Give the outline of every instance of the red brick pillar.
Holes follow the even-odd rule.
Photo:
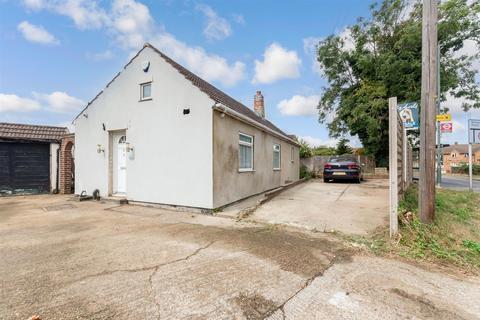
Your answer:
[[[73,155],[74,143],[74,134],[70,134],[63,137],[61,142],[59,158],[59,190],[61,194],[69,194],[74,193],[74,159]]]

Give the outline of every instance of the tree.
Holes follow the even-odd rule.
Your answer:
[[[412,8],[408,6],[407,0],[385,0],[381,3],[371,5],[372,16],[368,19],[360,18],[356,24],[346,29],[347,36],[332,35],[319,42],[317,49],[317,59],[329,85],[323,89],[318,108],[320,122],[326,122],[327,115],[334,114],[333,120],[328,123],[329,132],[332,137],[337,138],[347,133],[358,136],[365,149],[365,153],[374,156],[378,165],[385,166],[388,162],[388,98],[396,96],[399,101],[419,101],[421,86],[421,5],[418,0]],[[478,50],[470,55],[461,52],[466,40],[480,48],[480,4],[478,0],[472,1],[470,5],[466,0],[444,0],[439,7],[439,21],[438,32],[441,60],[441,99],[445,100],[448,93],[458,98],[464,98],[463,109],[480,108],[480,89],[475,80],[476,72],[472,67],[472,61],[480,57]]]
[[[300,146],[300,158],[307,158],[313,156],[312,149],[308,143],[304,140],[302,139],[297,140]]]
[[[336,154],[338,155],[351,154],[353,153],[353,149],[348,145],[349,140],[345,138],[341,138],[338,142],[336,148]]]
[[[332,147],[320,146],[313,148],[313,153],[314,155],[323,156],[327,156],[336,155],[336,149]]]

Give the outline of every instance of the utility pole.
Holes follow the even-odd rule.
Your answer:
[[[443,157],[441,139],[441,128],[440,121],[437,121],[437,128],[436,126],[437,134],[437,175],[436,180],[438,188],[441,186],[442,176],[442,159]],[[437,52],[437,102],[436,107],[438,116],[441,112],[440,103],[440,96],[441,92],[440,83],[440,48],[438,45]]]
[[[421,222],[430,223],[434,221],[435,213],[435,151],[436,141],[435,136],[437,76],[437,31],[438,9],[437,0],[423,0],[422,42],[422,63],[421,108],[420,141],[420,168],[419,191],[419,209]]]

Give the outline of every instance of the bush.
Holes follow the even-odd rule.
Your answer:
[[[468,174],[469,172],[469,167],[468,163],[462,163],[459,167],[455,167],[454,171],[455,171],[454,173]],[[480,164],[473,164],[472,167],[472,171],[474,175],[480,175]]]
[[[300,168],[300,179],[304,179],[302,178],[308,179],[312,178],[314,176],[312,172],[308,170],[308,168],[307,167],[302,165]]]

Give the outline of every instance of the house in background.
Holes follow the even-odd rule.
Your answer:
[[[72,171],[73,161],[72,157],[73,135],[69,135],[68,128],[62,127],[7,123],[0,123],[0,195],[59,192],[72,193]]]
[[[460,144],[456,143],[454,144],[443,148],[443,161],[444,171],[447,173],[455,173],[455,168],[469,162],[468,149],[468,144]],[[472,160],[474,164],[480,164],[480,144],[472,144]]]
[[[89,195],[98,189],[101,196],[118,196],[133,201],[209,209],[218,208],[239,200],[299,180],[299,147],[295,140],[266,119],[264,101],[261,91],[254,96],[254,110],[250,109],[186,69],[147,43],[123,69],[87,106],[75,119],[75,149],[76,171],[75,189],[78,194],[84,191]]]

